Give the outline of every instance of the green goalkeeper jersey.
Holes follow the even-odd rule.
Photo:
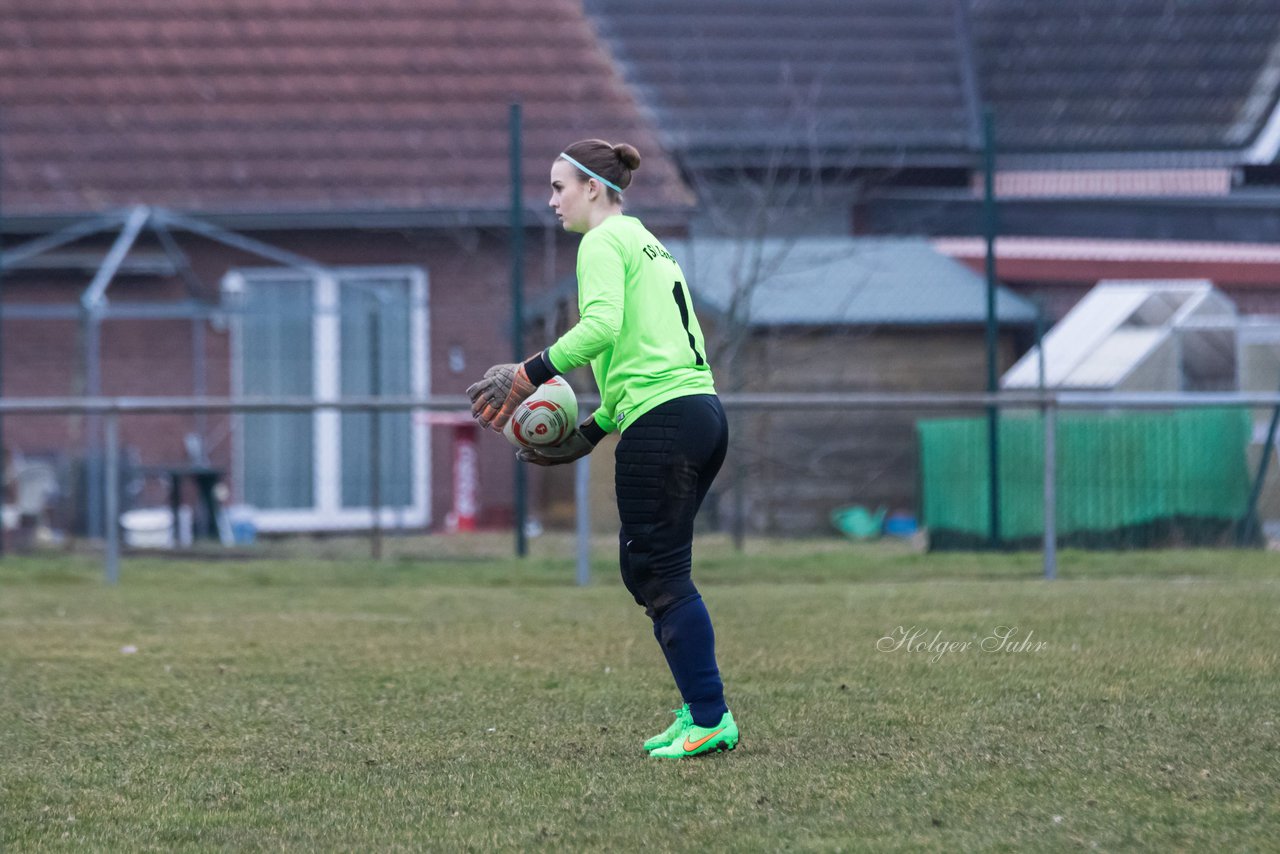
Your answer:
[[[590,362],[602,402],[593,420],[605,431],[623,430],[651,408],[679,396],[714,393],[713,377],[706,358],[705,340],[692,306],[688,285],[678,264],[657,239],[634,217],[614,214],[584,235],[577,256],[579,322],[546,351],[554,370],[563,373]]]

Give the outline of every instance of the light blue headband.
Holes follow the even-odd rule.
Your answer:
[[[562,152],[559,156],[577,168],[590,177],[595,179],[610,189],[620,194],[624,191],[620,187],[597,174],[567,154]]]

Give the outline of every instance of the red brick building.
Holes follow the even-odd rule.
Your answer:
[[[459,395],[487,365],[510,357],[509,107],[522,103],[526,286],[531,295],[571,270],[576,244],[545,215],[546,171],[561,146],[586,135],[631,141],[646,157],[629,203],[654,221],[680,224],[693,201],[575,2],[514,0],[463,4],[393,0],[363,4],[287,0],[153,3],[19,0],[0,13],[0,204],[6,253],[0,327],[4,396],[253,394],[333,397],[369,393],[369,311],[380,303],[383,393]],[[267,527],[324,529],[368,525],[368,415],[139,416],[123,419],[122,440],[138,466],[171,466],[188,460],[187,434],[199,435],[210,462],[229,473],[233,497],[269,511]],[[383,417],[386,522],[440,526],[451,501],[449,432],[404,415]],[[87,237],[35,254],[29,242],[136,204],[174,211],[324,265],[325,276],[289,267],[170,225],[162,235],[145,223],[97,305],[98,361],[88,360],[82,299],[124,226],[125,214]],[[59,460],[72,472],[88,452],[93,424],[80,416],[6,418],[5,443],[18,454]],[[480,442],[482,522],[508,519],[512,455],[500,438]]]

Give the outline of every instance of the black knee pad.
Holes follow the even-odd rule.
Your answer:
[[[685,578],[664,582],[659,589],[653,596],[646,610],[650,617],[656,621],[661,621],[667,613],[693,599],[698,597],[698,591],[690,578]]]
[[[646,532],[636,532],[623,542],[624,558],[624,582],[638,603],[644,606],[651,619],[660,620],[663,614],[671,608],[697,595],[697,591],[687,570],[673,575],[662,572],[656,564],[652,541]]]
[[[631,562],[628,549],[629,540],[624,533],[620,533],[619,542],[620,559],[619,564],[621,578],[625,587],[632,595],[635,603],[643,607],[647,607],[641,595],[639,588],[631,571]]]
[[[621,564],[624,583],[638,605],[644,606],[650,617],[654,616],[652,605],[650,599],[653,574],[653,559],[652,544],[647,533],[632,533],[629,537],[625,532],[621,543],[622,551],[622,559]]]

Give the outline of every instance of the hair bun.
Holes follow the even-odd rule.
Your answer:
[[[637,149],[632,145],[625,143],[620,143],[612,147],[613,152],[620,162],[628,169],[633,171],[639,168],[641,157]]]

